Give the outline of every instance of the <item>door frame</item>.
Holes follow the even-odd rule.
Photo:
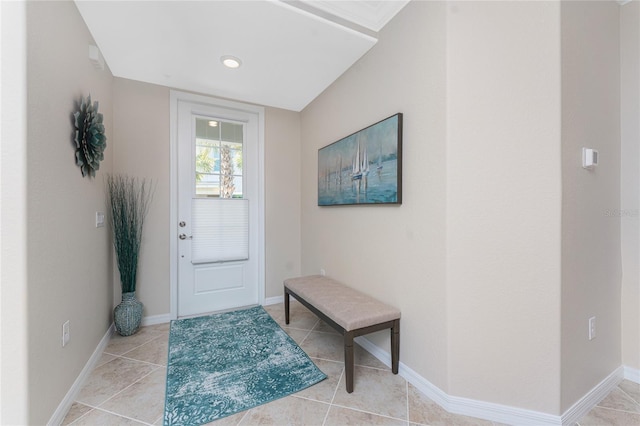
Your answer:
[[[177,319],[178,309],[178,192],[178,105],[179,101],[198,103],[206,106],[222,108],[256,114],[258,118],[258,188],[257,192],[258,212],[258,227],[257,234],[258,254],[258,302],[264,305],[265,295],[265,208],[264,185],[265,178],[264,157],[264,147],[265,111],[264,107],[257,106],[174,90],[170,90],[170,221],[169,225],[170,259],[170,319]]]

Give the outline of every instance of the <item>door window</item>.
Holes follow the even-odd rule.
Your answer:
[[[195,122],[196,133],[195,172],[195,196],[205,198],[243,198],[243,148],[244,124],[198,117]]]

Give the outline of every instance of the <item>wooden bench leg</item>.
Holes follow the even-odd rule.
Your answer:
[[[400,320],[394,320],[393,325],[391,329],[391,349],[392,367],[392,371],[394,374],[398,374],[399,361],[400,341]]]
[[[284,297],[285,317],[285,323],[289,325],[290,319],[290,297],[289,293],[285,290]]]
[[[353,332],[345,332],[344,337],[344,351],[345,372],[346,390],[348,393],[352,393],[354,389],[354,346],[353,348],[354,341],[354,337]]]

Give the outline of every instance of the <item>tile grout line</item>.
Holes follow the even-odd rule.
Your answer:
[[[156,367],[168,368],[167,367],[166,365],[158,364],[150,362],[137,359],[123,356],[118,357],[129,361],[139,362],[148,365]]]
[[[375,370],[380,371],[387,372],[391,370],[388,367],[382,368],[370,366],[359,364],[353,364],[356,366],[362,368],[366,368]]]
[[[326,425],[326,421],[333,405],[334,400],[343,377],[345,372],[345,369],[344,364],[334,390],[333,395],[330,402],[329,403],[329,407],[326,414],[325,413],[325,417],[323,420],[322,426]]]
[[[143,346],[155,340],[164,336],[164,332],[152,332],[150,333],[157,334],[156,336],[152,337],[140,344],[120,354],[117,354],[109,352],[107,347],[103,352],[103,354],[108,354],[114,356],[118,356],[116,357],[122,356]],[[120,338],[126,338],[131,336],[120,336]]]
[[[242,422],[246,418],[248,414],[251,410],[251,409],[247,410],[246,410],[244,414],[240,420],[238,421],[237,426],[239,426]]]
[[[337,363],[344,364],[344,362],[343,361],[339,361],[331,359],[324,358],[316,356],[312,356],[307,354],[310,358],[312,358],[324,361],[332,362]]]
[[[68,426],[70,426],[74,424],[80,420],[81,419],[85,417],[90,413],[97,409],[96,407],[92,407],[86,404],[82,404],[89,407],[91,408],[91,409],[85,413],[80,416],[76,419],[69,423]],[[73,401],[76,402],[77,404],[77,401]],[[67,415],[69,414],[68,412]]]
[[[391,370],[389,368],[385,366],[384,368],[365,365],[363,364],[354,363],[354,366],[386,372]],[[344,360],[338,360],[320,357],[318,356],[314,356],[307,354],[310,358],[318,359],[319,360],[331,362],[344,364]]]
[[[314,326],[310,328],[294,327],[296,326],[287,325],[281,326],[286,333],[286,329],[292,329],[302,331],[306,331],[310,332],[314,331],[319,333],[332,334],[336,334],[338,333],[320,331],[314,330],[313,329],[319,320],[314,325]]]
[[[302,339],[300,344],[304,343],[309,336],[311,334],[312,330],[308,330],[306,334],[303,339]]]
[[[128,417],[118,414],[112,412],[103,408],[102,409],[102,405],[108,402],[133,386],[159,369],[160,368],[155,368],[148,373],[142,376],[132,383],[121,390],[117,392],[103,401],[97,406],[93,407],[96,409],[111,413],[119,416],[128,418]],[[74,402],[79,402],[78,400]],[[83,404],[86,405],[88,404]]]
[[[408,381],[405,380],[406,398],[406,412],[407,426],[409,426],[410,422],[409,405],[409,385]]]
[[[144,421],[120,414],[103,408],[98,407],[94,410],[98,410],[115,416],[133,421],[137,423],[144,424],[144,425],[153,426],[153,423],[148,423]]]
[[[328,359],[323,358],[315,356],[313,356],[306,354],[312,359],[321,360],[321,361],[333,363],[340,364],[344,365],[343,361],[339,361]]]
[[[155,420],[152,424],[153,425],[157,424],[160,420],[163,420],[164,416],[164,405],[163,408],[163,413],[159,418]]]
[[[618,386],[615,388],[618,389],[620,391],[627,397],[636,404],[639,405],[640,405],[640,402],[636,401],[636,399],[630,395],[628,393]]]
[[[289,397],[303,400],[326,405],[330,405],[330,402],[320,400],[309,397],[299,395],[295,394],[290,394],[292,395],[288,395],[285,397]]]
[[[98,407],[92,406],[86,404],[82,404],[92,408],[90,410],[79,417],[72,422],[66,426],[71,426],[78,423],[82,419],[86,417],[91,413],[98,411],[110,414],[120,418],[123,418],[134,421],[138,423],[150,426],[153,426],[153,423],[149,423],[129,417]]]
[[[359,408],[332,403],[331,406],[336,406],[334,407],[342,408],[358,412],[368,414],[379,417],[396,420],[403,422],[406,420],[403,420],[403,419],[383,414],[373,412],[364,410]],[[407,422],[408,424],[408,419]]]
[[[601,406],[597,406],[597,408],[603,409],[605,410],[618,412],[636,415],[639,416],[640,416],[640,412],[635,411],[630,411],[612,408]]]
[[[106,365],[120,358],[129,361],[141,363],[153,367],[152,371],[139,379],[138,381],[161,368],[167,368],[166,365],[157,364],[149,362],[127,357],[121,355],[117,355],[109,354],[115,357],[114,359],[95,367],[94,371],[98,368]],[[78,402],[84,405],[90,406],[90,405],[80,401],[76,400],[73,402]],[[131,386],[130,384],[127,388]],[[108,398],[111,399],[112,397]]]

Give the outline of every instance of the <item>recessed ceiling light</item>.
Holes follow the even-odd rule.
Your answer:
[[[211,127],[216,127],[218,126],[218,122],[213,120],[212,120],[208,122],[208,125]]]
[[[240,67],[242,63],[240,59],[233,56],[227,55],[226,56],[222,56],[220,59],[221,61],[226,67],[234,69]]]

